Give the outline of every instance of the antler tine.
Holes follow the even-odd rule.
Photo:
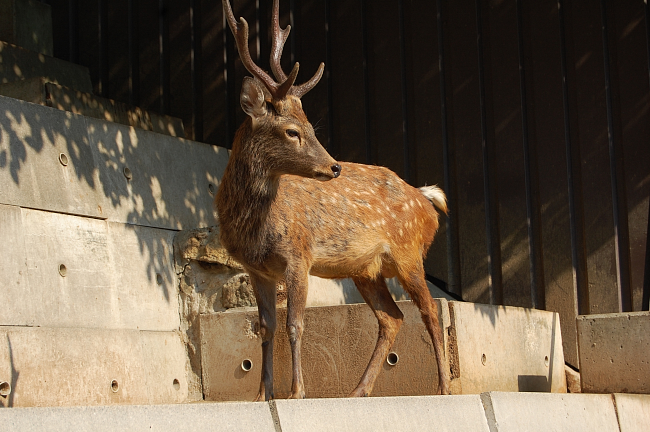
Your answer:
[[[287,84],[286,80],[280,84],[276,82],[253,61],[250,54],[248,46],[248,38],[249,30],[247,21],[241,16],[239,24],[235,18],[230,4],[230,0],[222,0],[223,8],[230,28],[235,38],[239,53],[243,64],[248,71],[265,85],[274,99],[280,99],[284,98],[294,82]]]
[[[290,94],[300,98],[305,94],[315,87],[315,86],[320,80],[323,74],[325,65],[322,61],[319,67],[314,76],[308,81],[298,86],[291,87]]]
[[[278,80],[283,81],[287,79],[287,78],[281,66],[280,61],[285,43],[289,35],[291,28],[289,24],[285,29],[281,29],[279,23],[279,0],[273,0],[272,19],[272,44],[270,62],[271,69]]]

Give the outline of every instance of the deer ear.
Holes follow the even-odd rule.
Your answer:
[[[259,83],[251,77],[244,77],[240,99],[240,101],[243,111],[250,116],[253,120],[258,119],[266,115],[267,111],[264,92]]]

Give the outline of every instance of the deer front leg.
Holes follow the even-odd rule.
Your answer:
[[[262,341],[262,366],[260,388],[256,401],[266,401],[274,398],[273,387],[273,356],[274,336],[276,328],[276,282],[255,276],[251,272],[250,276],[258,307],[258,311],[260,328],[260,334]]]
[[[369,396],[373,388],[378,375],[398,332],[403,320],[403,315],[391,296],[384,279],[380,276],[375,280],[364,278],[353,278],[354,282],[363,298],[373,311],[379,323],[379,329],[377,342],[369,363],[358,385],[349,397],[360,397]]]
[[[286,330],[291,347],[292,361],[292,385],[290,398],[297,399],[305,399],[305,394],[304,383],[301,364],[301,349],[302,337],[304,329],[304,315],[306,304],[308,285],[308,270],[287,269],[285,277],[287,292],[287,315]]]

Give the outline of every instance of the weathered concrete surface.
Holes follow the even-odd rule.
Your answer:
[[[20,46],[26,49],[50,56],[53,56],[53,43],[51,11],[51,7],[43,2],[32,0],[0,0],[0,40]]]
[[[0,203],[107,219],[114,221],[174,230],[207,226],[214,223],[213,196],[228,159],[227,151],[216,147],[150,132],[32,104],[10,98],[0,97],[0,185]]]
[[[108,222],[101,220],[16,207],[0,205],[0,235],[3,240],[3,257],[0,261],[0,270],[4,276],[0,291],[0,302],[3,306],[0,316],[0,325],[24,325],[28,326],[112,328],[169,331],[179,329],[178,292],[172,262],[172,231]],[[60,264],[65,266],[65,277],[60,273]]]
[[[47,81],[92,94],[93,89],[88,68],[23,48],[10,43],[0,41],[0,83],[6,83],[33,78],[43,78]]]
[[[486,305],[473,303],[449,302],[451,320],[450,337],[450,359],[453,377],[460,378],[451,382],[462,387],[451,387],[454,394],[473,394],[488,391],[513,391],[566,392],[566,383],[559,318],[556,313],[531,309]]]
[[[619,432],[615,409],[611,395],[560,394],[491,392],[482,394],[481,397],[491,432],[519,432],[523,431],[532,432],[562,431],[581,432]]]
[[[188,394],[186,373],[187,367],[185,348],[176,332],[150,332],[123,330],[17,327],[0,327],[0,381],[11,383],[11,393],[6,397],[0,397],[0,406],[14,407],[175,403],[186,401]]]
[[[467,395],[463,396],[435,396],[407,397],[301,400],[276,400],[272,403],[276,406],[282,432],[352,431],[359,432],[429,431],[442,432],[446,431],[473,432],[489,431],[479,395]]]
[[[0,410],[0,423],[4,430],[19,432],[52,432],[64,430],[71,432],[105,432],[124,431],[138,432],[161,431],[190,432],[216,431],[231,432],[276,432],[268,405],[263,403],[229,403],[225,404],[202,403],[192,404],[137,406],[122,405],[118,406],[47,408],[20,408]]]
[[[175,137],[185,137],[184,127],[181,119],[152,112],[120,102],[72,89],[48,82],[42,76],[25,80],[17,81],[4,84],[0,84],[0,95],[6,96],[78,114],[85,116],[122,124]]]
[[[367,365],[376,342],[378,327],[376,319],[368,306],[364,304],[308,308],[305,315],[302,355],[306,394],[310,398],[347,396],[356,386]],[[203,369],[203,387],[206,400],[254,400],[259,388],[261,357],[261,341],[257,332],[259,328],[257,310],[251,308],[243,310],[232,310],[224,313],[200,315],[201,339],[201,354]],[[438,380],[435,356],[429,336],[421,320],[419,312],[412,302],[397,302],[406,317],[391,351],[400,357],[395,367],[385,364],[377,380],[372,396],[418,395],[436,394]],[[291,359],[289,345],[284,326],[287,310],[281,307],[278,311],[278,328],[275,341],[274,364],[275,396],[279,398],[289,397],[291,383]],[[450,326],[445,299],[437,299],[440,314],[440,322],[446,327]],[[241,368],[243,360],[251,360],[252,369],[247,372]]]
[[[614,394],[614,397],[620,430],[620,432],[646,432],[650,431],[650,395]]]
[[[650,393],[650,312],[631,312],[625,313],[579,316],[576,321],[577,325],[582,384],[582,392],[603,393],[619,392],[624,393]]]
[[[565,372],[567,383],[567,392],[572,393],[581,393],[581,385],[580,372],[577,372],[567,365],[565,365]]]

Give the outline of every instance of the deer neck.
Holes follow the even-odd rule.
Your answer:
[[[266,244],[271,226],[268,222],[271,206],[277,195],[279,183],[279,176],[272,175],[262,159],[258,150],[263,143],[256,140],[251,128],[250,121],[246,121],[239,129],[234,140],[233,147],[216,199],[216,205],[219,217],[221,242],[234,257],[250,262],[263,259],[260,255],[266,249]]]

